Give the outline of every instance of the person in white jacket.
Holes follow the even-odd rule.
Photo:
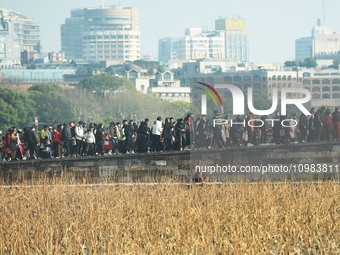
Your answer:
[[[163,146],[162,145],[161,141],[161,137],[163,130],[162,117],[158,116],[156,121],[155,121],[153,126],[152,127],[152,151],[161,151]]]
[[[80,121],[79,122],[75,129],[76,148],[76,155],[78,156],[83,154],[83,150],[84,132],[83,123],[84,122]]]
[[[88,155],[95,155],[95,151],[94,147],[96,142],[95,136],[93,130],[95,130],[91,127],[85,135],[85,154]]]

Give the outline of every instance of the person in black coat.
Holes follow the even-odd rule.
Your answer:
[[[150,129],[149,131],[148,125],[149,119],[147,118],[146,117],[145,121],[142,121],[138,129],[138,152],[141,153],[146,153],[147,151],[147,140],[150,134]]]
[[[73,140],[72,139],[72,131],[71,131],[74,126],[74,122],[70,122],[68,126],[64,126],[64,128],[62,132],[61,139],[63,143],[63,145],[65,149],[65,155],[63,156],[67,157],[71,155],[71,149],[73,145],[72,144]]]
[[[30,159],[34,159],[38,157],[38,153],[37,150],[39,143],[36,136],[35,132],[35,128],[33,125],[28,132],[26,138],[26,140],[28,147],[30,155]]]
[[[104,155],[103,147],[104,139],[104,134],[103,125],[104,124],[100,123],[97,128],[95,136],[96,140],[96,146],[98,154]]]
[[[129,125],[125,125],[125,134],[126,138],[125,143],[125,148],[124,153],[134,153],[131,149],[132,142],[132,138],[134,133],[134,129],[133,120],[130,120],[128,124]]]

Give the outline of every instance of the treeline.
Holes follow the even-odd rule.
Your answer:
[[[54,126],[65,122],[82,120],[88,122],[101,122],[107,124],[113,121],[122,121],[122,119],[132,119],[138,121],[148,117],[152,120],[159,116],[172,116],[176,117],[183,116],[189,111],[189,104],[177,102],[172,103],[165,101],[154,95],[145,95],[136,91],[128,80],[111,76],[107,74],[102,74],[85,79],[75,86],[68,88],[63,88],[54,84],[39,84],[31,86],[28,90],[24,91],[13,89],[0,89],[0,129],[5,130],[13,125],[21,128],[30,126],[34,124],[34,117],[38,117],[41,124],[47,124]]]

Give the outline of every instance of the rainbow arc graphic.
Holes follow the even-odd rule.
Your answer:
[[[214,87],[208,84],[201,82],[196,82],[199,84],[205,87],[197,87],[198,89],[202,91],[210,97],[214,103],[214,104],[217,109],[220,108],[221,113],[223,113],[224,109],[223,107],[223,103],[221,97]],[[219,107],[218,106],[219,103]]]

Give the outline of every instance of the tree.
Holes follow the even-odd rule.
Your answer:
[[[61,90],[59,86],[55,84],[37,84],[32,86],[27,90],[30,92],[38,92],[46,94],[54,94],[61,91],[59,90]]]
[[[133,89],[133,86],[130,81],[124,78],[121,78],[113,76],[107,73],[102,73],[102,74],[83,79],[79,84],[79,88],[83,88],[93,92],[94,93],[102,95],[106,95],[108,92],[112,92],[117,90],[119,88]]]
[[[333,61],[333,65],[329,66],[329,68],[338,69],[340,64],[340,59],[334,59]]]
[[[35,107],[35,103],[29,96],[26,92],[18,92],[14,90],[6,89],[0,89],[0,129],[6,129],[12,126],[23,127],[31,125],[34,120],[36,114]]]
[[[311,58],[306,58],[300,66],[302,67],[311,68],[315,68],[317,65],[317,63],[315,59]]]
[[[299,66],[298,62],[296,61],[285,61],[284,64],[285,67],[295,67]]]
[[[134,64],[144,69],[157,69],[159,66],[159,62],[157,61],[150,61],[140,60],[136,60],[132,62],[134,63],[132,64]]]
[[[36,103],[35,107],[36,109],[36,114],[42,122],[45,122],[52,126],[55,126],[62,123],[67,122],[74,120],[76,116],[74,112],[74,109],[70,103],[65,99],[65,95],[71,91],[62,91],[55,94],[49,94],[45,92],[31,93],[31,97]]]

